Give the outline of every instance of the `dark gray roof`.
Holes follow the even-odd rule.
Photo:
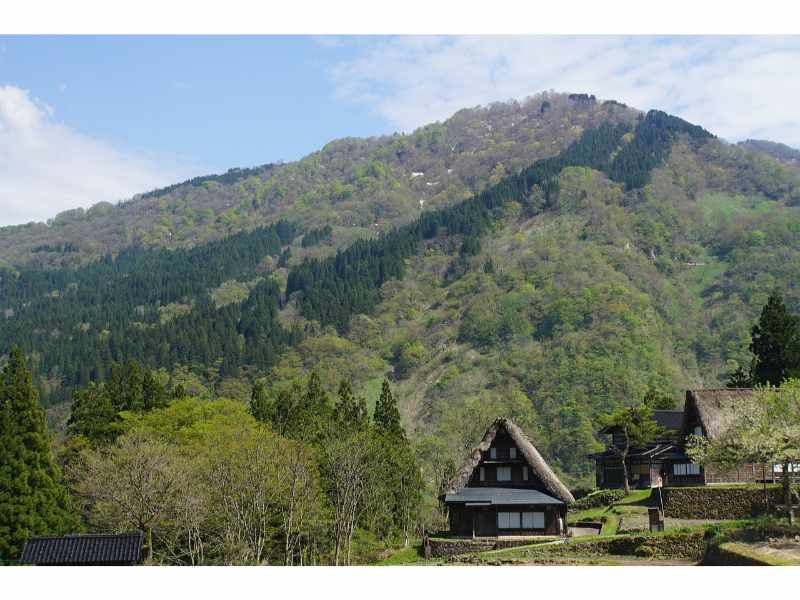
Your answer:
[[[20,564],[47,565],[104,565],[140,563],[143,537],[142,531],[122,534],[94,534],[40,537],[33,537],[27,540],[20,560]]]
[[[681,430],[683,423],[683,410],[654,410],[653,415],[654,419],[658,426],[670,430]]]
[[[652,417],[654,422],[660,427],[668,431],[681,431],[683,424],[683,410],[652,410]],[[605,434],[612,433],[619,428],[613,426],[606,426],[598,431]]]
[[[445,495],[445,503],[482,503],[496,505],[533,504],[546,505],[561,505],[565,503],[537,490],[528,489],[481,487],[466,487],[455,493],[449,493]]]

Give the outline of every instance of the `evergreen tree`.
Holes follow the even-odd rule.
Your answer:
[[[39,403],[24,356],[19,348],[14,348],[0,378],[0,562],[17,559],[27,538],[34,535],[62,534],[75,530],[78,524],[70,509],[69,496],[62,484],[59,470],[53,458],[44,412]]]
[[[67,424],[68,432],[72,435],[82,435],[94,444],[106,444],[116,439],[120,432],[119,418],[107,391],[106,386],[90,383],[88,387],[75,393],[73,399],[70,418]]]
[[[646,392],[643,399],[643,403],[653,410],[670,410],[675,409],[675,402],[672,396],[661,391],[651,385]]]
[[[779,293],[775,290],[770,296],[767,303],[762,310],[759,321],[752,329],[752,340],[750,348],[755,357],[751,375],[752,382],[756,384],[771,384],[777,387],[787,378],[800,374],[800,319],[788,312]]]
[[[172,399],[180,399],[186,396],[186,392],[184,386],[179,383],[172,388],[171,395]]]
[[[157,379],[153,371],[147,369],[142,376],[142,397],[144,410],[149,410],[166,407],[167,403],[167,395],[166,390],[162,383]]]
[[[363,398],[356,399],[353,394],[352,387],[349,381],[343,379],[340,383],[338,394],[338,400],[334,410],[334,419],[338,428],[343,431],[366,431],[369,426],[369,419],[366,402]]]
[[[752,382],[749,374],[743,367],[739,366],[736,370],[730,373],[726,382],[726,387],[731,388],[747,388],[752,387]]]
[[[133,359],[128,359],[125,366],[124,377],[123,400],[123,410],[140,411],[144,409],[145,405],[143,389],[143,376],[139,363]]]
[[[396,437],[405,438],[405,433],[401,423],[400,413],[395,399],[391,391],[388,379],[384,379],[380,396],[376,404],[373,420],[377,428],[381,433]]]
[[[261,422],[271,424],[275,422],[275,403],[272,402],[262,382],[258,381],[252,387],[249,409],[254,418]]]

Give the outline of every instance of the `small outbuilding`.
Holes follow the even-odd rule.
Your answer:
[[[448,507],[450,535],[460,537],[480,537],[558,535],[566,535],[566,518],[567,506],[574,501],[573,496],[547,464],[525,433],[508,418],[497,418],[451,482],[448,490],[440,498]]]
[[[79,534],[60,536],[33,537],[27,540],[19,563],[26,565],[55,566],[115,566],[136,565],[142,563],[142,556],[143,535],[141,531],[121,534]]]

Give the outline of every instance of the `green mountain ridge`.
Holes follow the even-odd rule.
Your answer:
[[[427,125],[407,135],[397,134],[368,139],[348,138],[334,141],[297,162],[231,170],[225,175],[203,177],[141,195],[120,204],[101,203],[89,208],[63,212],[48,222],[0,228],[0,265],[54,267],[79,265],[131,246],[176,248],[194,246],[285,218],[307,229],[329,225],[334,228],[333,243],[338,247],[349,245],[355,239],[369,237],[415,218],[421,211],[460,201],[540,158],[555,155],[587,129],[606,121],[632,123],[640,112],[615,103],[580,103],[564,94],[547,93],[533,96],[522,102],[500,103],[460,111],[444,122]]]
[[[1,338],[26,343],[43,390],[53,399],[69,398],[70,386],[101,378],[110,360],[129,352],[153,366],[192,375],[208,395],[246,399],[251,381],[262,379],[273,394],[315,369],[330,390],[345,376],[373,403],[385,373],[394,379],[404,416],[423,455],[455,458],[474,442],[490,419],[503,413],[518,420],[557,469],[572,483],[587,483],[593,476],[586,453],[596,448],[597,416],[656,389],[677,399],[687,386],[718,385],[727,372],[748,362],[749,329],[770,290],[781,286],[793,311],[800,307],[796,282],[800,273],[800,174],[762,153],[723,143],[694,126],[659,113],[643,114],[616,104],[578,102],[557,94],[522,102],[462,111],[446,122],[421,129],[410,136],[341,141],[293,165],[278,165],[265,181],[252,174],[227,185],[216,181],[187,184],[109,211],[121,215],[139,205],[138,227],[154,214],[184,215],[186,204],[241,198],[234,221],[186,225],[184,233],[142,241],[126,252],[124,239],[64,252],[75,234],[100,217],[83,215],[66,225],[49,226],[66,234],[38,253],[19,245],[14,256],[0,248],[0,256],[20,267],[0,273],[6,317]],[[198,270],[179,290],[157,282],[158,269],[150,268],[134,286],[135,270],[110,276],[131,295],[113,318],[130,329],[122,345],[103,322],[109,301],[64,309],[71,293],[84,293],[91,279],[71,280],[76,272],[52,267],[90,262],[101,247],[122,257],[149,256],[160,246],[196,247],[173,256]],[[254,185],[288,185],[294,179],[296,188],[253,205]],[[221,240],[218,270],[205,273],[204,236]],[[231,239],[245,249],[261,238],[265,245],[244,262],[226,258]],[[279,217],[290,220],[295,231],[258,229]],[[458,175],[437,191],[426,183],[450,170]],[[74,352],[108,339],[99,358]],[[328,193],[336,181],[352,188],[348,197]],[[13,229],[14,236],[32,235],[37,227]],[[519,117],[537,125],[520,133]],[[99,265],[137,264],[106,258]],[[449,141],[457,137],[464,150],[456,152]],[[68,375],[56,366],[69,362],[74,366]],[[56,339],[61,350],[45,359]]]

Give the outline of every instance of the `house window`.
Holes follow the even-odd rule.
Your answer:
[[[522,467],[522,474],[523,480],[527,481],[529,477],[528,472],[528,467],[527,465]]]
[[[498,529],[520,529],[520,513],[516,512],[498,512]]]
[[[517,457],[517,449],[514,447],[513,447],[509,449],[509,455],[510,459],[516,459]]]
[[[497,449],[493,447],[491,448],[490,449],[490,458],[492,459],[496,459],[497,457]]]
[[[687,463],[677,464],[677,463],[673,465],[673,473],[675,476],[679,476],[700,475],[700,468],[698,464],[692,463]]]
[[[694,427],[694,435],[698,436],[702,436],[703,435],[702,431],[702,427],[699,425],[698,425]]]
[[[522,515],[522,529],[545,529],[545,516],[544,512],[524,512]]]
[[[497,481],[511,481],[511,467],[497,467]]]
[[[789,473],[800,473],[800,463],[789,463]],[[773,473],[783,473],[783,464],[773,464]]]
[[[479,480],[481,481],[485,481],[485,469],[484,467],[480,467],[479,472]]]

